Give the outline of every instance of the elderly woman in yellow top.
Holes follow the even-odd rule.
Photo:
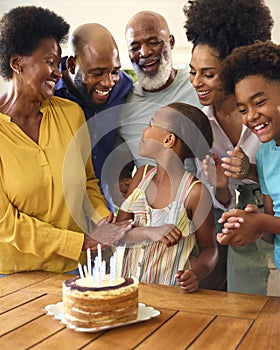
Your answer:
[[[89,223],[98,221],[109,214],[103,197],[100,192],[90,159],[90,143],[83,112],[77,104],[57,97],[53,97],[55,85],[61,77],[58,67],[61,57],[60,43],[68,33],[69,26],[62,18],[47,9],[31,6],[14,8],[3,16],[0,22],[0,75],[9,82],[9,90],[0,97],[0,240],[0,274],[8,274],[20,271],[39,270],[67,272],[77,268],[78,259],[84,264],[84,250],[96,248],[96,241],[91,240],[85,233]],[[94,232],[102,231],[102,226],[94,228]],[[116,228],[116,232],[122,230],[115,226],[107,224]]]

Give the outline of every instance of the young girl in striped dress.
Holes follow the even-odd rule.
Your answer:
[[[218,258],[212,202],[210,194],[204,185],[185,170],[184,163],[185,158],[198,158],[203,159],[211,147],[213,141],[211,128],[208,119],[198,108],[182,103],[176,102],[161,108],[154,115],[150,123],[143,131],[140,143],[140,156],[151,158],[155,160],[156,166],[145,166],[138,169],[130,185],[127,196],[119,211],[117,220],[134,219],[135,227],[127,233],[123,240],[126,244],[123,262],[123,276],[133,275],[142,282],[172,285],[179,284],[184,291],[191,292],[197,290],[200,281],[207,276],[215,266]]]

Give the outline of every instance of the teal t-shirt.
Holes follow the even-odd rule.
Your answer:
[[[280,217],[280,146],[277,146],[274,140],[262,144],[259,149],[256,156],[257,167],[259,179],[261,190],[263,194],[268,195],[272,198],[273,204],[274,215]],[[280,270],[280,234],[276,234],[274,242],[274,262],[277,268]]]

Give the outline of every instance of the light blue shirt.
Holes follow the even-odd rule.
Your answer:
[[[280,217],[280,146],[277,146],[274,140],[262,144],[259,149],[256,156],[258,173],[261,190],[264,195],[269,195],[273,201],[273,205],[274,215]],[[274,242],[274,262],[277,268],[280,270],[280,234],[276,234]]]

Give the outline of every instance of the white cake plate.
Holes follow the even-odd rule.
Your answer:
[[[44,309],[46,313],[67,326],[69,328],[74,330],[78,332],[97,332],[127,325],[137,323],[148,320],[155,317],[160,315],[160,311],[157,310],[150,306],[148,306],[142,303],[138,303],[138,318],[134,320],[126,322],[108,326],[104,326],[97,328],[84,328],[78,327],[66,321],[64,317],[63,302],[59,302],[55,304],[50,304],[45,306]]]

